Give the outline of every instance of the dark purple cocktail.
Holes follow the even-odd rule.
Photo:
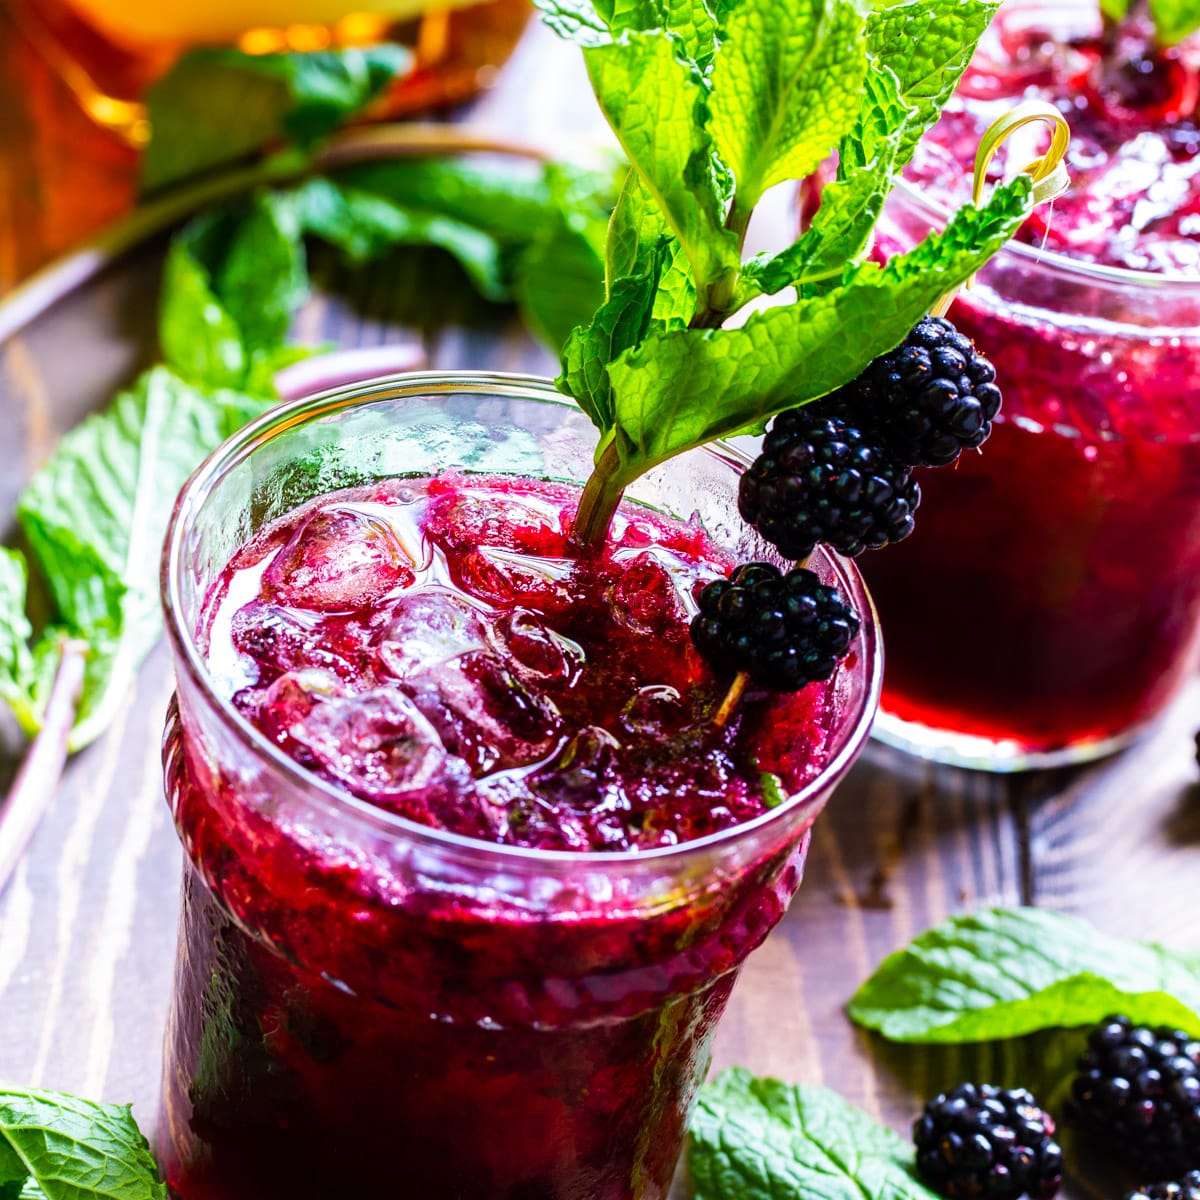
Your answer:
[[[1001,769],[1081,759],[1113,749],[1162,710],[1195,666],[1200,646],[1200,404],[1200,48],[1193,44],[1151,57],[1144,25],[1103,33],[1094,1],[1049,5],[1013,1],[1002,10],[937,128],[925,139],[878,232],[880,252],[891,254],[920,240],[967,191],[976,147],[987,124],[1025,96],[1056,101],[1072,125],[1072,192],[1034,214],[1016,244],[997,255],[949,314],[996,364],[1005,406],[982,455],[965,455],[954,469],[922,473],[923,500],[914,535],[894,550],[862,560],[888,640],[888,667],[880,729],[887,738],[932,757]],[[1025,145],[1007,148],[1009,171],[1045,149],[1036,127]]]
[[[384,1192],[422,1200],[651,1200],[665,1196],[714,1030],[741,963],[780,917],[799,882],[811,822],[865,737],[879,672],[870,621],[829,683],[746,704],[723,729],[709,719],[721,690],[686,636],[696,587],[764,548],[735,517],[739,462],[718,449],[695,452],[647,475],[618,516],[606,553],[583,563],[568,557],[566,540],[579,491],[568,483],[591,459],[591,426],[542,384],[470,376],[420,378],[296,405],[221,450],[182,495],[164,578],[180,691],[166,741],[168,792],[188,858],[159,1150],[168,1183],[181,1200],[299,1200]],[[869,604],[852,569],[819,555],[813,567],[869,615]]]

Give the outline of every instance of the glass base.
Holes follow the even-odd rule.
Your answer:
[[[924,760],[951,766],[994,773],[1012,773],[1079,765],[1109,756],[1136,741],[1145,727],[1140,726],[1110,738],[1075,742],[1056,748],[1032,750],[1022,742],[1012,739],[994,739],[935,728],[905,720],[881,709],[872,728],[872,738],[890,747]]]

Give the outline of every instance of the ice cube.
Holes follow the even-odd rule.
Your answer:
[[[406,695],[395,687],[383,687],[359,694],[322,698],[305,713],[297,713],[288,729],[289,736],[311,754],[312,762],[355,794],[371,799],[392,800],[407,793],[455,788],[466,781],[466,769],[448,754],[436,730]]]
[[[567,607],[571,602],[571,594],[566,582],[576,565],[569,559],[540,557],[493,547],[480,547],[461,556],[454,564],[457,580],[462,589],[486,603],[503,606],[515,604],[546,610]]]
[[[316,667],[284,673],[261,693],[256,712],[256,722],[264,734],[278,745],[288,747],[296,741],[304,742],[302,734],[307,720],[318,705],[341,695],[343,690],[339,679],[328,671]]]
[[[628,827],[630,804],[621,767],[621,745],[613,735],[599,726],[584,726],[562,747],[552,761],[532,774],[528,781],[535,803],[519,805],[510,819],[524,822],[536,844],[574,849],[626,849],[634,842]]]
[[[486,649],[489,643],[484,613],[467,599],[438,585],[427,585],[404,592],[392,610],[392,614],[378,647],[379,662],[384,673],[398,680],[474,650]]]
[[[687,607],[691,602],[687,591],[695,576],[685,576],[674,570],[680,560],[660,546],[641,550],[622,550],[613,555],[614,562],[621,565],[620,572],[609,593],[612,610],[618,621],[632,632],[641,636],[677,635],[688,620]]]
[[[322,612],[350,612],[373,603],[393,589],[413,582],[414,563],[390,525],[375,512],[342,503],[319,509],[298,528],[264,573],[264,591],[267,596],[289,607]]]
[[[585,660],[584,652],[578,644],[551,629],[538,614],[523,608],[516,608],[498,618],[493,629],[498,643],[505,650],[514,671],[527,680],[569,684],[578,677]]]
[[[320,637],[320,618],[295,610],[281,608],[272,603],[256,600],[243,606],[233,616],[230,628],[232,643],[240,653],[253,659],[257,665],[264,683],[274,679],[279,673],[311,667],[327,668],[345,679],[356,673],[350,657],[338,653]]]
[[[452,491],[435,498],[428,511],[426,532],[431,539],[449,548],[461,550],[483,546],[535,554],[560,554],[565,547],[564,509],[574,510],[574,506],[565,498],[560,501],[519,492],[488,491],[473,487],[469,493]]]
[[[559,737],[562,722],[560,714],[550,699],[532,690],[493,653],[474,650],[406,676],[399,684],[437,731],[447,749],[467,762],[476,776],[536,762],[552,751]]]
[[[622,727],[631,733],[644,735],[663,736],[678,732],[690,718],[691,714],[680,693],[676,688],[666,685],[651,685],[639,688],[622,709],[620,720]]]

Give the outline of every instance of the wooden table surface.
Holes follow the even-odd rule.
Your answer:
[[[895,1050],[853,1029],[842,1012],[847,998],[881,958],[945,915],[991,904],[1035,903],[1086,915],[1108,933],[1199,949],[1200,797],[1190,739],[1200,711],[1200,688],[1193,688],[1142,745],[1091,769],[1003,778],[927,766],[872,747],[816,827],[806,882],[785,921],[748,964],[717,1038],[716,1063],[831,1086],[902,1131],[924,1095],[966,1077],[1019,1077],[1040,1054],[1036,1044],[955,1051]],[[180,853],[162,797],[158,742],[172,680],[162,646],[150,658],[109,733],[72,762],[30,850],[0,902],[0,1078],[133,1104],[145,1128],[154,1123],[162,1026],[173,953]],[[11,515],[17,491],[62,435],[151,359],[161,245],[147,246],[0,348],[0,512]],[[0,19],[0,292],[129,207],[133,156],[90,128],[67,94]],[[551,372],[553,359],[528,340],[510,313],[477,307],[469,323],[417,330],[397,327],[396,279],[377,270],[355,279],[351,292],[323,291],[300,316],[299,338],[364,345],[420,336],[432,366]],[[575,52],[533,29],[493,92],[474,105],[469,118],[507,133],[550,137],[569,147],[599,130]],[[1066,1191],[1068,1197],[1117,1197],[1120,1183],[1097,1168]],[[12,774],[20,747],[14,732],[4,728],[0,785]],[[0,532],[9,541],[14,522],[5,515]]]

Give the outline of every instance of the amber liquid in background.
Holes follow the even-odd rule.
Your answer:
[[[283,28],[247,29],[235,44],[246,52],[305,51],[389,41],[405,45],[414,52],[413,68],[396,83],[377,107],[376,116],[401,116],[465,100],[490,84],[514,47],[531,13],[530,0],[490,0],[467,7],[430,9],[418,17],[397,22],[373,13],[349,14],[333,25],[294,25]],[[118,43],[90,23],[65,0],[0,0],[0,5],[11,8],[17,22],[94,120],[135,145],[143,143],[148,132],[140,101],[146,89],[195,43],[151,42],[138,46]],[[172,0],[176,2],[201,3],[205,0]]]

